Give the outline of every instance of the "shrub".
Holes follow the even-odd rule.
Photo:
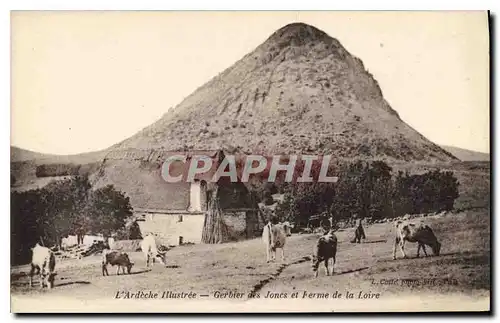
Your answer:
[[[368,163],[359,161],[354,163],[343,165],[335,172],[339,179],[337,183],[308,183],[282,184],[278,189],[285,192],[285,201],[277,207],[276,214],[282,220],[294,221],[300,226],[305,226],[311,216],[322,214],[329,217],[333,217],[335,221],[346,221],[357,215],[361,218],[370,217],[374,219],[390,218],[408,213],[412,214],[428,212],[436,212],[452,209],[455,199],[459,197],[458,188],[458,182],[451,171],[443,172],[436,170],[419,175],[411,175],[399,172],[394,179],[391,173],[392,169],[385,162],[375,161]]]
[[[399,172],[395,180],[395,187],[393,197],[396,202],[397,214],[414,213],[419,213],[448,211],[453,209],[454,201],[459,196],[458,189],[459,184],[457,179],[451,171],[442,172],[439,170],[433,170],[423,174],[413,175],[406,173]]]
[[[80,165],[68,164],[43,164],[36,167],[36,171],[35,172],[37,177],[50,177],[61,176],[78,175],[80,170]]]

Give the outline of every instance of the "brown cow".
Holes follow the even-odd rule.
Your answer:
[[[333,259],[331,274],[333,275],[334,271],[334,266],[336,262],[337,244],[337,238],[332,229],[326,234],[321,236],[314,247],[314,253],[312,257],[312,265],[313,269],[314,277],[317,277],[319,272],[318,268],[320,263],[324,261],[326,273],[329,277],[330,273],[328,266],[329,259]]]
[[[118,251],[112,251],[108,249],[104,249],[102,253],[102,272],[103,276],[109,276],[107,268],[108,263],[113,266],[117,266],[116,276],[117,274],[118,276],[121,268],[124,275],[126,268],[129,275],[131,273],[131,269],[134,263],[130,261],[128,254]]]

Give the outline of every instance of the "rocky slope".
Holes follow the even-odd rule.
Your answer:
[[[377,82],[365,68],[360,60],[352,55],[335,39],[323,32],[307,24],[295,23],[279,29],[257,48],[197,90],[156,122],[130,138],[112,147],[111,151],[120,152],[131,148],[145,150],[225,149],[229,151],[237,150],[244,153],[306,153],[333,154],[340,158],[379,158],[388,160],[421,161],[447,161],[455,159],[452,155],[427,139],[402,121],[386,101]]]

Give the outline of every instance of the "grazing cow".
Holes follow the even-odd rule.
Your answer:
[[[318,268],[320,263],[323,261],[325,266],[326,274],[328,277],[330,274],[328,264],[330,259],[333,259],[331,274],[333,275],[334,271],[334,266],[336,261],[337,245],[337,238],[332,229],[329,232],[319,238],[314,248],[314,252],[312,256],[312,265],[314,277],[317,277],[319,272]]]
[[[276,259],[276,249],[279,248],[282,250],[282,262],[285,258],[284,252],[284,248],[286,241],[286,237],[291,235],[291,229],[293,226],[287,221],[282,223],[274,224],[272,222],[268,222],[265,226],[263,230],[262,238],[266,248],[267,262],[269,262]]]
[[[33,255],[32,253],[31,269],[29,275],[29,286],[32,287],[32,282],[35,271],[40,275],[40,288],[42,288],[46,285],[50,289],[53,287],[55,272],[54,273],[56,261],[54,253],[50,249],[46,247],[41,246],[37,243],[35,247],[31,248]]]
[[[360,243],[361,241],[361,239],[366,239],[365,233],[364,229],[362,225],[362,221],[360,219],[356,221],[356,223],[355,236],[353,240],[351,240],[351,243]]]
[[[426,251],[425,246],[426,245],[430,246],[432,250],[434,255],[438,256],[440,253],[441,245],[438,241],[434,233],[430,227],[422,222],[417,224],[409,221],[396,221],[394,224],[396,231],[396,233],[393,251],[393,259],[396,260],[396,248],[399,243],[401,252],[404,258],[407,258],[406,254],[404,250],[404,246],[406,241],[410,242],[414,242],[418,243],[417,256],[418,258],[420,255],[420,249],[422,248],[424,252],[425,256],[428,256]]]
[[[165,249],[160,251],[156,244],[156,243],[154,235],[149,234],[145,237],[141,243],[141,249],[145,256],[146,260],[146,266],[149,267],[150,259],[152,259],[152,262],[155,263],[155,259],[159,260],[161,264],[166,266],[166,253],[168,249],[164,248]]]
[[[120,275],[120,270],[121,268],[124,275],[127,268],[127,274],[130,274],[132,267],[134,263],[130,261],[128,254],[118,251],[113,251],[108,249],[104,249],[102,253],[102,272],[103,276],[109,276],[107,268],[108,263],[113,266],[117,265],[116,275]]]

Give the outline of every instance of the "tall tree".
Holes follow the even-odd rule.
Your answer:
[[[122,192],[115,189],[113,185],[109,185],[90,192],[85,214],[81,219],[85,226],[90,232],[97,233],[102,233],[105,237],[109,237],[118,230],[125,227],[128,218],[133,214],[129,199]]]

